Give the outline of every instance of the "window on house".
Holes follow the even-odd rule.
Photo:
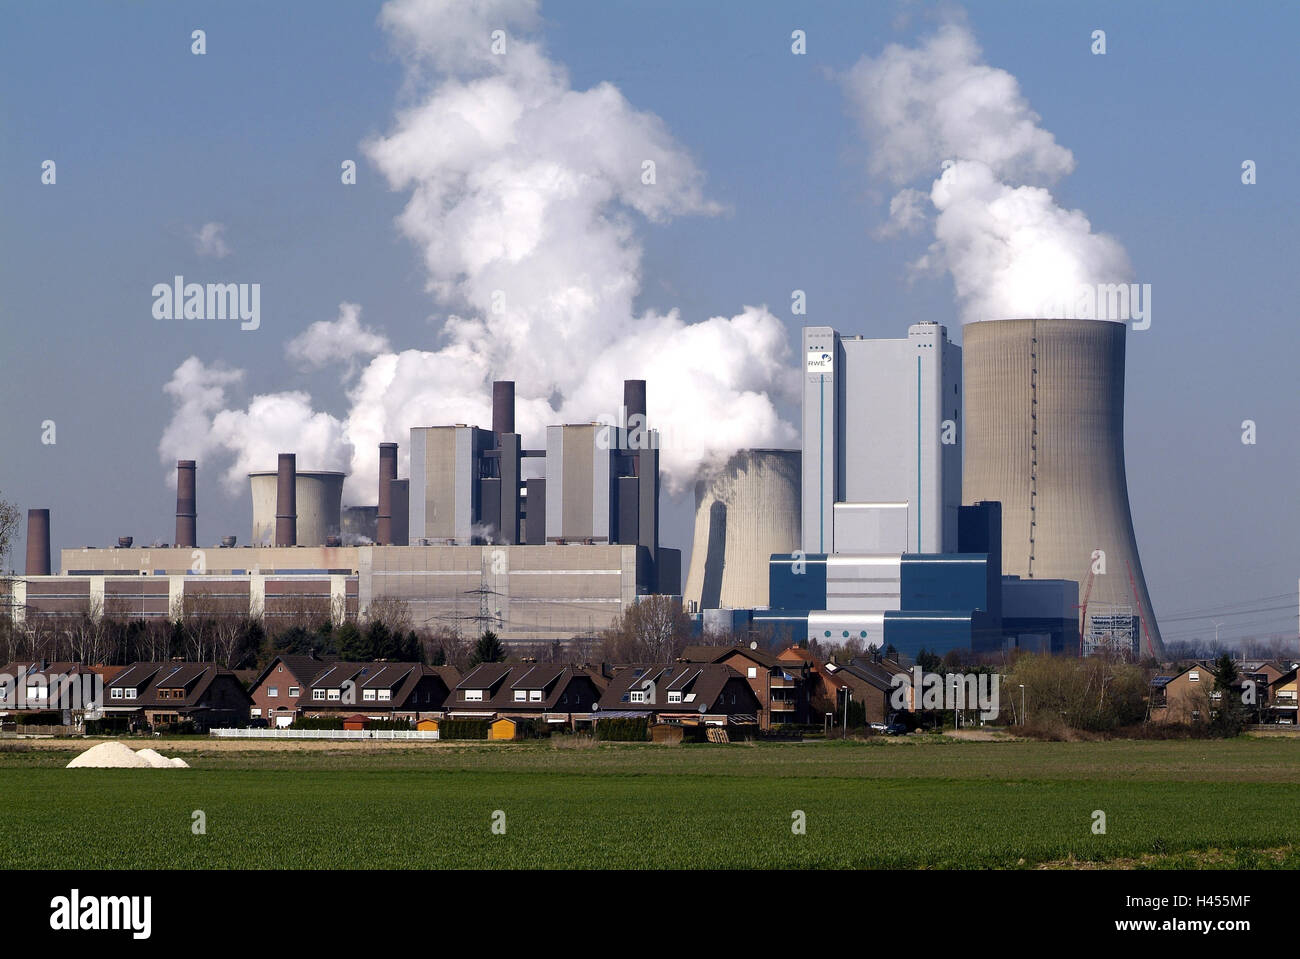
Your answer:
[[[288,696],[297,698],[300,694],[300,687],[294,686],[290,686],[288,689]]]
[[[281,664],[277,666],[277,672],[283,672],[283,668],[284,668],[282,664]]]
[[[376,697],[375,690],[367,689],[363,691],[363,701],[374,701]]]
[[[1194,670],[1189,673],[1188,678],[1190,682],[1200,682],[1200,675],[1198,670]]]
[[[268,687],[267,694],[269,698],[278,698],[278,687],[272,686],[273,687]]]
[[[123,690],[120,688],[113,688],[110,693],[110,697],[113,699],[121,699],[123,695]]]
[[[542,702],[542,690],[529,690],[529,702]]]
[[[682,693],[679,691],[670,691],[668,694],[668,703],[680,703],[682,700]]]
[[[645,703],[645,693],[642,691],[632,691],[630,694],[630,701],[634,703]]]
[[[315,689],[312,696],[313,700],[321,701],[325,699],[325,691],[321,689]]]
[[[526,690],[515,690],[513,698],[515,702],[524,702],[526,699]]]
[[[336,701],[340,700],[340,689],[328,689],[326,697],[328,701]]]
[[[251,709],[251,715],[254,717],[261,717],[261,709],[255,707]]]
[[[391,701],[391,690],[385,689],[378,690],[378,701]]]
[[[480,689],[468,689],[464,691],[464,699],[468,702],[481,702],[483,699],[483,691]]]
[[[129,700],[135,699],[138,691],[134,688],[125,688],[125,698]]]
[[[747,679],[757,679],[757,667],[749,667],[747,670]]]

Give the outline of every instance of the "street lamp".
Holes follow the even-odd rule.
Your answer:
[[[1020,716],[1021,724],[1024,727],[1026,718],[1025,713],[1025,684],[1018,684],[1022,692],[1022,707]]]
[[[953,699],[954,715],[954,731],[959,730],[958,692],[959,679],[955,674],[953,677],[953,685],[954,695]]]

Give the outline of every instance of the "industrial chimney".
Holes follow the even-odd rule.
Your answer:
[[[29,509],[26,548],[26,576],[47,576],[51,574],[50,517],[50,512],[48,508]]]
[[[278,456],[277,486],[276,525],[275,546],[296,546],[297,509],[296,504],[296,455],[291,453],[283,453]]]
[[[379,482],[376,539],[379,545],[393,545],[392,526],[392,502],[391,481],[397,479],[397,465],[398,447],[396,443],[381,443],[379,447]]]
[[[623,403],[626,420],[625,425],[629,431],[639,430],[643,435],[647,429],[646,417],[647,413],[647,393],[645,380],[624,380],[624,396]],[[634,476],[641,474],[639,458],[634,455],[632,467]]]
[[[515,433],[515,381],[499,380],[493,382],[492,417],[492,429],[499,439],[501,433]]]
[[[1083,629],[1086,649],[1089,635],[1104,632],[1115,640],[1118,626],[1127,621],[1135,654],[1162,657],[1163,648],[1139,558],[1127,491],[1123,439],[1126,324],[1099,320],[1017,319],[970,323],[963,330],[964,395],[966,416],[963,502],[998,501],[1002,504],[1003,573],[1024,578],[1075,580],[1088,598]]]
[[[194,460],[177,460],[177,489],[175,547],[180,548],[192,548],[196,546],[196,464]]]

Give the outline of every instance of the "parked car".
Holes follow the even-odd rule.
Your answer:
[[[886,735],[902,735],[908,733],[908,727],[902,722],[895,721],[885,726],[884,731]]]

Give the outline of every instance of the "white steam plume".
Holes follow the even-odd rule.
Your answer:
[[[1133,271],[1123,247],[1112,237],[1094,232],[1082,211],[1060,208],[1046,187],[1074,170],[1074,156],[1045,130],[1011,74],[983,63],[981,50],[964,24],[948,23],[914,49],[891,44],[879,57],[861,59],[844,78],[850,106],[871,146],[869,172],[902,188],[890,203],[890,219],[880,234],[914,231],[933,216],[934,242],[913,267],[951,273],[964,321],[1042,316],[1047,308],[1070,299],[1079,286],[1129,282]],[[907,187],[922,177],[932,181],[927,194]]]
[[[436,350],[415,348],[373,355],[349,392],[350,410],[339,425],[337,443],[351,445],[348,501],[374,501],[378,442],[398,440],[404,461],[409,427],[461,422],[489,425],[491,379],[516,380],[516,423],[528,446],[542,446],[545,425],[617,415],[624,378],[648,379],[650,425],[665,431],[660,460],[669,489],[681,489],[705,466],[743,446],[782,446],[794,440],[796,431],[778,416],[772,396],[793,389],[783,327],[765,307],[746,306],[736,315],[688,323],[676,312],[637,311],[642,255],[635,228],[640,217],[659,224],[678,216],[719,211],[703,194],[702,173],[656,115],[637,110],[609,83],[575,91],[562,66],[550,60],[530,31],[537,22],[537,4],[526,0],[457,4],[437,0],[393,0],[379,16],[406,66],[409,102],[400,109],[389,133],[362,146],[392,188],[410,194],[397,226],[422,252],[429,292],[450,312]],[[250,410],[213,416],[211,430],[236,423],[248,432],[236,452],[242,463],[274,445],[263,438],[272,425]],[[307,467],[294,430],[281,450],[299,449],[301,469]],[[304,419],[309,404],[282,411]],[[227,428],[222,442],[240,443],[234,430]],[[301,342],[294,357],[308,358]]]

